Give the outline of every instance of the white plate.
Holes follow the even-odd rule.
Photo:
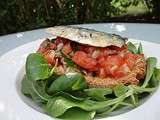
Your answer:
[[[21,96],[20,93],[20,81],[23,75],[22,68],[23,68],[25,64],[26,56],[30,53],[35,52],[42,40],[37,40],[39,41],[32,42],[19,47],[7,53],[0,58],[0,110],[0,120],[52,120],[54,119],[45,114],[39,112],[29,106],[23,101]],[[149,99],[143,104],[140,106],[126,113],[111,117],[103,118],[100,120],[159,120],[160,116],[159,112],[160,110],[160,89],[158,89],[158,91]],[[144,52],[146,56],[153,56],[157,57],[160,62],[160,56],[159,52],[160,44],[158,44],[147,42],[141,41],[144,48]],[[132,41],[137,42],[136,40],[132,40]]]

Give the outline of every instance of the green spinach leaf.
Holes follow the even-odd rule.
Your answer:
[[[24,75],[24,76],[21,83],[21,92],[26,95],[30,95],[30,91],[32,88],[32,84],[31,86],[32,82],[29,80],[28,79],[27,75]]]
[[[134,89],[134,93],[138,94],[139,93],[149,92],[148,93],[155,91],[157,89],[154,87],[150,88],[152,87],[145,88],[140,86],[132,85],[130,86]]]
[[[151,79],[149,83],[149,87],[158,87],[160,82],[160,69],[155,68],[154,72]]]
[[[74,74],[63,75],[59,77],[55,80],[54,80],[48,90],[49,93],[53,93],[63,91],[68,91],[81,90],[86,88],[86,82],[84,76],[78,73],[72,73]]]
[[[141,42],[138,47],[138,52],[136,53],[140,54],[143,54],[143,50]]]
[[[128,49],[131,53],[136,54],[138,53],[137,49],[133,43],[129,42],[127,43]]]
[[[43,103],[46,102],[42,99],[41,98],[35,91],[33,87],[33,81],[29,80],[27,76],[28,75],[25,75],[22,81],[21,86],[21,92],[25,95],[26,95],[30,96],[33,100],[34,102],[39,103]]]
[[[107,100],[105,96],[105,95],[112,94],[112,89],[110,88],[91,88],[89,89],[85,89],[84,91],[87,95],[93,99],[100,101],[102,101]]]
[[[58,117],[59,118],[63,120],[92,120],[93,119],[96,112],[94,111],[89,112],[91,111],[85,111],[79,108],[70,108],[69,110],[65,112],[62,116]]]
[[[62,92],[59,92],[53,95],[56,96],[60,96],[64,97],[68,99],[80,101],[83,101],[89,99],[89,97],[87,96],[83,96],[79,95],[79,93],[80,92],[76,91],[77,95],[76,96],[71,94],[72,93],[69,93],[61,91]]]
[[[128,91],[128,87],[123,85],[118,85],[113,88],[115,96],[118,97],[124,94]]]
[[[92,100],[88,100],[80,101],[68,99],[61,96],[55,97],[47,102],[46,110],[48,114],[54,117],[56,117],[60,116],[65,113],[68,109],[76,107],[80,108],[87,111],[97,111],[95,110],[106,108],[106,107],[114,105],[121,102],[122,101],[126,98],[133,94],[133,91],[132,90],[128,90],[128,92],[127,92],[123,95],[117,98],[110,100],[99,102],[94,101]]]
[[[40,80],[44,80],[49,77],[49,74],[50,72],[48,64],[44,57],[43,58],[42,54],[38,53],[34,53],[30,54],[27,58],[26,65],[26,71],[27,77],[31,80],[35,80],[33,81]]]
[[[47,102],[49,99],[53,98],[53,97],[47,94],[46,89],[46,81],[33,81],[32,83],[32,87],[34,91],[42,100]]]
[[[160,81],[160,69],[156,68],[155,68],[154,72],[156,79]]]

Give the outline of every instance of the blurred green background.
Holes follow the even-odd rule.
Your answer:
[[[0,35],[1,35],[22,31],[31,30],[33,29],[46,27],[65,24],[75,24],[88,23],[111,22],[131,22],[160,23],[160,0],[1,0],[0,5]]]

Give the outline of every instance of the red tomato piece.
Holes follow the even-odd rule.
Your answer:
[[[107,57],[103,56],[102,56],[97,59],[98,63],[101,68],[105,69],[105,75],[103,75],[104,73],[102,75],[100,74],[102,77],[109,75],[110,76],[114,76],[114,73],[119,67],[120,66],[123,64],[124,64],[124,62],[123,58],[117,55],[111,55]],[[100,73],[102,72],[101,70]]]
[[[125,76],[125,73],[122,71],[116,71],[115,73],[114,71],[113,77],[115,78],[119,78]]]
[[[70,42],[68,42],[63,46],[62,50],[65,55],[70,54],[68,53],[72,52],[72,49],[70,45]]]
[[[108,48],[101,48],[100,52],[100,56],[108,56],[108,54],[112,51]]]
[[[89,70],[90,71],[96,71],[97,69],[97,64],[96,60],[91,57],[86,53],[82,51],[77,51],[72,58],[73,59],[71,60],[80,66],[84,68]]]
[[[123,64],[124,62],[124,61],[122,57],[117,55],[111,55],[107,57],[106,62],[107,65],[115,65],[119,66]]]
[[[62,43],[62,39],[64,38],[58,37],[57,37],[54,43],[57,45],[60,43]]]
[[[52,43],[50,43],[50,49],[52,50],[56,49],[56,44]]]
[[[47,51],[43,54],[45,58],[49,64],[54,65],[55,63],[54,55],[53,57],[50,53],[50,51]]]
[[[136,55],[135,55],[131,53],[127,53],[124,57],[125,62],[126,62],[130,69],[132,69],[135,64],[136,60]]]
[[[89,54],[92,54],[96,49],[96,47],[89,46],[85,45],[80,45],[79,48],[80,46],[80,50],[85,52]]]
[[[108,65],[106,68],[106,69],[109,75],[110,73],[113,77],[115,71],[119,68],[118,67],[117,65]]]
[[[105,67],[106,65],[106,61],[107,57],[105,56],[98,56],[96,60],[97,60],[99,66],[101,67]]]
[[[105,69],[106,68],[100,68],[97,73],[100,78],[103,78],[107,77],[107,73]]]
[[[114,72],[112,75],[116,78],[119,78],[124,76],[131,71],[130,70],[130,69],[126,63],[125,63],[122,65],[115,71]]]

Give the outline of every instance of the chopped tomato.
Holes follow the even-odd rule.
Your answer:
[[[96,59],[98,63],[99,66],[101,67],[105,67],[106,65],[106,61],[107,57],[105,56],[98,56],[100,57],[96,57],[98,58]]]
[[[72,49],[70,45],[70,42],[68,42],[63,46],[62,50],[65,55],[70,54],[68,53],[72,52]]]
[[[51,50],[56,49],[56,44],[52,43],[50,43],[50,48]]]
[[[90,54],[94,53],[92,52],[97,48],[93,47],[88,47],[87,53],[88,52]]]
[[[56,49],[56,45],[53,43],[51,43],[48,48],[46,47],[47,48],[40,46],[39,49],[36,51],[39,53],[44,53],[48,51],[48,50],[52,50]]]
[[[82,51],[77,51],[72,58],[73,59],[71,60],[80,66],[84,68],[89,70],[90,71],[96,71],[97,69],[97,64],[96,60],[91,57],[86,53]]]
[[[113,75],[114,78],[119,78],[125,76],[125,75],[124,71],[115,71]]]
[[[80,50],[85,52],[89,54],[91,54],[97,49],[94,47],[85,45],[81,45],[80,48]]]
[[[107,77],[107,73],[105,69],[106,68],[100,68],[97,73],[100,78],[103,78]]]
[[[116,78],[117,78],[121,77],[125,75],[129,72],[130,72],[130,69],[126,63],[122,65],[118,68],[118,69],[114,71],[112,75]]]
[[[115,65],[119,66],[120,65],[124,63],[124,62],[122,57],[117,55],[111,55],[107,57],[105,56],[101,56],[97,58],[98,62],[99,63],[101,67],[105,67]]]
[[[115,65],[119,66],[123,64],[124,62],[124,61],[122,57],[117,55],[111,55],[107,57],[106,62],[107,65]]]
[[[109,76],[113,76],[114,77],[115,72],[123,63],[124,65],[124,61],[123,58],[117,55],[112,55],[108,56],[102,56],[97,59],[99,67],[100,67],[99,74],[100,77],[103,77],[109,75]],[[105,69],[105,73],[104,75],[104,70],[102,69]]]
[[[53,55],[49,52],[51,51],[47,51],[43,54],[48,63],[49,64],[54,65],[55,64],[55,60]]]
[[[118,66],[116,65],[108,65],[106,68],[107,74],[114,76],[114,72],[118,69]]]
[[[124,57],[125,62],[126,62],[130,69],[132,69],[132,68],[134,65],[136,61],[136,55],[135,55],[131,53],[127,53]]]
[[[108,56],[108,54],[112,51],[108,48],[101,48],[100,52],[100,56]]]
[[[62,43],[62,38],[61,37],[57,37],[54,43],[57,45],[60,43]]]

